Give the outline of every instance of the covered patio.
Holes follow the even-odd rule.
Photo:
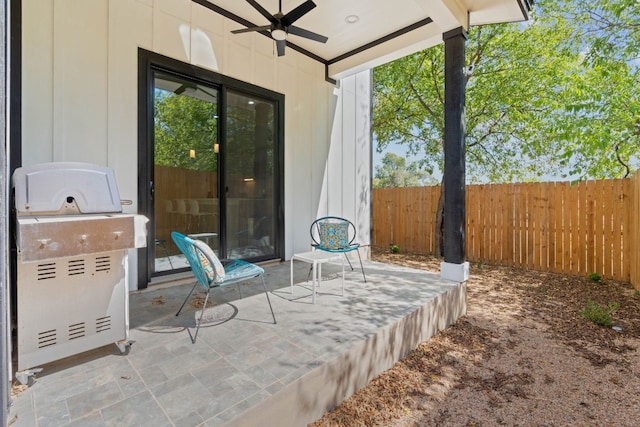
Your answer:
[[[162,426],[261,426],[265,425],[298,426],[313,422],[435,333],[456,321],[466,310],[466,284],[441,280],[438,274],[369,261],[365,264],[367,284],[358,270],[346,272],[345,295],[341,296],[340,265],[325,264],[316,304],[312,304],[310,281],[306,282],[308,264],[296,262],[294,266],[294,293],[289,293],[290,262],[275,263],[265,268],[269,293],[278,323],[273,324],[265,296],[259,284],[220,289],[215,293],[216,305],[205,312],[206,323],[202,328],[196,344],[192,345],[185,327],[194,326],[195,309],[192,305],[177,318],[174,314],[191,287],[191,278],[156,285],[131,295],[131,338],[136,341],[128,355],[121,355],[115,344],[43,366],[34,383],[15,398],[8,417],[12,426],[115,425]]]
[[[7,97],[4,113],[3,187],[0,244],[4,262],[0,263],[0,379],[0,403],[14,425],[221,425],[264,425],[264,420],[275,419],[279,425],[300,425],[314,420],[438,330],[455,321],[465,311],[464,282],[469,274],[464,252],[464,160],[465,44],[469,26],[527,19],[532,0],[353,1],[347,6],[337,0],[324,1],[295,23],[305,30],[328,36],[329,42],[321,43],[292,35],[283,42],[276,27],[241,35],[237,31],[262,24],[275,12],[296,10],[303,1],[276,1],[198,0],[3,1],[5,59],[0,61]],[[187,290],[173,285],[183,271],[161,277],[155,269],[156,244],[166,238],[155,228],[162,209],[153,205],[156,186],[152,102],[154,69],[230,93],[274,94],[274,153],[269,188],[278,193],[273,199],[273,226],[268,282],[278,322],[270,325],[264,294],[237,299],[236,293],[211,314],[220,324],[202,329],[198,344],[192,346],[184,329],[194,322],[189,312],[175,319],[172,313]],[[14,371],[12,345],[15,337],[11,298],[15,293],[16,248],[12,241],[15,230],[9,181],[16,168],[42,162],[88,162],[114,168],[126,213],[144,215],[150,219],[146,249],[130,251],[127,268],[131,302],[131,335],[137,342],[127,357],[120,356],[113,345],[45,365],[36,383],[12,401],[8,393]],[[371,115],[372,67],[441,43],[445,46],[445,216],[445,261],[439,273],[430,274],[367,262],[367,284],[361,283],[358,271],[348,275],[346,296],[335,295],[333,281],[323,282],[317,305],[310,304],[309,289],[296,287],[293,299],[288,290],[288,262],[293,254],[309,250],[308,225],[317,217],[336,214],[354,220],[365,258],[370,243],[372,154]],[[220,201],[219,235],[224,239],[235,214],[222,208],[233,198],[223,180],[214,182]],[[221,156],[234,136],[219,131]],[[305,281],[307,264],[297,267],[296,281]],[[258,129],[249,140],[254,143],[267,134]],[[268,162],[254,163],[260,173]],[[194,159],[195,150],[181,152]],[[234,246],[230,238],[221,245]]]

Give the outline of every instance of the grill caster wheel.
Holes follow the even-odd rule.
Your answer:
[[[128,355],[130,351],[131,345],[136,341],[134,340],[130,340],[126,339],[128,340],[123,340],[116,342],[116,344],[120,352],[124,355]]]
[[[35,381],[35,377],[38,373],[42,372],[43,368],[33,368],[35,369],[30,369],[22,371],[16,372],[15,376],[17,381],[21,384],[29,387],[33,385]]]

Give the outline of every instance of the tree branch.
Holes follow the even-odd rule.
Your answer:
[[[620,156],[619,151],[621,143],[622,142],[619,142],[615,144],[614,148],[617,161],[623,166],[626,172],[623,178],[627,178],[630,174],[631,172],[629,167],[628,164],[623,161]]]

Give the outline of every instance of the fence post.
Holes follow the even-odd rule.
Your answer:
[[[630,244],[629,246],[630,252],[626,255],[630,256],[630,280],[635,289],[640,290],[640,217],[640,170],[638,170],[631,179],[631,202],[627,213],[630,219],[630,227],[628,239]]]

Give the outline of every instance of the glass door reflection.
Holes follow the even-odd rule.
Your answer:
[[[226,239],[227,257],[233,259],[256,259],[273,257],[275,250],[275,216],[273,199],[275,183],[274,164],[276,138],[275,133],[275,105],[273,101],[230,90],[227,93],[226,118],[226,138],[224,162],[226,193]]]
[[[175,231],[206,241],[218,254],[220,245],[219,176],[219,148],[218,107],[219,93],[218,89],[168,74],[156,72],[154,78],[154,195],[155,271],[160,272],[189,267],[171,239],[170,232]]]

